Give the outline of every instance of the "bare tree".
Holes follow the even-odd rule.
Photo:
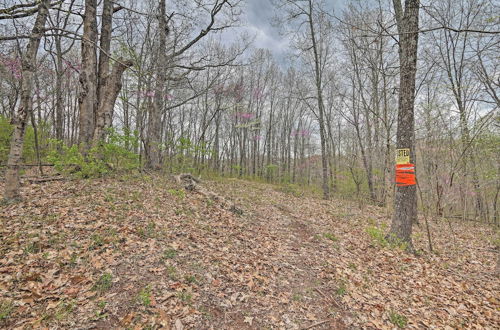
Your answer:
[[[323,198],[328,199],[330,195],[329,183],[327,138],[325,107],[323,91],[324,87],[325,69],[329,52],[328,35],[331,30],[331,23],[323,2],[317,2],[310,0],[302,0],[298,1],[284,0],[278,4],[278,9],[285,9],[287,12],[284,18],[285,22],[290,25],[294,34],[299,36],[298,44],[303,44],[297,47],[301,54],[312,58],[311,62],[314,75],[314,81],[317,112],[311,107],[317,118],[319,127],[321,151],[322,175],[322,182]],[[305,38],[300,38],[302,26],[306,26]],[[294,26],[298,26],[299,30],[293,31]]]
[[[32,93],[38,50],[51,5],[51,0],[43,0],[39,5],[37,9],[38,14],[34,23],[26,49],[22,57],[22,65],[21,102],[13,120],[14,126],[14,131],[11,140],[7,166],[7,171],[5,177],[5,193],[4,198],[7,200],[14,200],[20,198],[19,189],[20,182],[19,177],[19,170],[24,141],[24,136],[28,119],[32,111]]]

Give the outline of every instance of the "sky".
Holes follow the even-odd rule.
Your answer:
[[[275,9],[270,0],[246,0],[246,7],[244,11],[244,19],[246,22],[246,30],[253,36],[255,36],[255,40],[254,44],[256,48],[268,48],[275,56],[279,57],[283,56],[288,44],[288,40],[284,37],[279,35],[278,29],[272,26],[271,23],[275,14]]]
[[[284,57],[287,49],[288,43],[286,36],[281,36],[278,29],[271,24],[276,13],[275,9],[270,0],[246,0],[243,14],[243,18],[246,24],[245,30],[251,35],[255,37],[254,47],[259,48],[268,48],[276,57],[280,58]],[[326,0],[327,6],[333,6],[338,14],[338,12],[346,1],[347,0]]]

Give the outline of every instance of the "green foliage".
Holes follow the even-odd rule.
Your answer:
[[[110,289],[112,285],[112,275],[109,273],[104,273],[94,285],[93,288],[94,291],[97,291],[101,293],[106,291]]]
[[[396,237],[387,237],[385,233],[387,228],[388,227],[384,224],[381,225],[380,228],[373,224],[366,228],[366,231],[370,237],[373,244],[376,246],[384,248],[388,247],[389,248],[398,248],[403,250],[406,249],[407,245],[405,242],[403,242]]]
[[[182,301],[186,303],[190,304],[192,300],[192,294],[184,291],[182,291],[178,293],[178,298]]]
[[[193,275],[186,275],[185,278],[186,282],[193,284],[199,283],[198,282],[195,276]]]
[[[330,240],[334,242],[338,241],[338,236],[337,238],[334,234],[330,233],[325,233],[324,232],[323,237]]]
[[[67,175],[73,175],[77,177],[93,177],[98,176],[107,172],[107,167],[94,159],[91,155],[86,159],[84,155],[79,150],[78,146],[74,145],[70,147],[63,145],[62,141],[57,141],[55,140],[51,143],[61,149],[59,151],[55,148],[50,152],[47,158],[49,162],[53,163],[57,171]]]
[[[108,303],[106,301],[102,300],[97,303],[98,310],[95,312],[95,316],[93,318],[94,321],[96,321],[100,319],[106,318],[108,315],[105,311],[105,309]]]
[[[151,290],[150,286],[146,286],[145,288],[141,289],[136,298],[137,302],[142,305],[147,307],[151,305]]]
[[[59,305],[54,314],[54,318],[59,321],[63,320],[64,319],[71,313],[72,313],[76,305],[77,304],[73,301],[68,302],[66,301],[62,301]]]
[[[5,164],[7,160],[9,150],[10,146],[10,139],[12,132],[12,125],[10,125],[9,121],[4,117],[0,116],[0,163]]]
[[[13,307],[12,301],[5,300],[1,300],[3,301],[0,301],[0,325],[1,323],[1,322],[9,318],[10,314],[12,313]]]
[[[366,231],[375,245],[383,247],[387,247],[389,244],[385,237],[386,224],[382,224],[381,228],[378,227],[374,225],[371,225],[366,228]]]
[[[496,249],[500,249],[500,230],[497,230],[495,234],[490,238],[491,243],[493,244]]]
[[[182,199],[186,198],[185,197],[185,191],[180,189],[169,189],[168,192],[172,195]]]
[[[156,237],[157,233],[157,230],[156,225],[154,222],[150,222],[144,227],[139,227],[137,232],[139,236],[143,239]]]
[[[274,164],[270,164],[266,166],[265,167],[265,172],[267,177],[271,179],[275,178],[277,176],[278,172],[279,166]]]
[[[163,258],[168,259],[172,259],[177,255],[177,251],[175,249],[171,248],[166,250],[165,250],[163,254]]]
[[[203,165],[195,163],[195,156],[202,157],[214,155],[214,151],[203,141],[195,143],[186,137],[180,137],[178,140],[171,144],[177,152],[175,156],[171,165],[172,171],[176,173],[187,172],[191,172],[200,171],[204,169]]]
[[[175,280],[178,278],[177,271],[174,266],[167,266],[167,273],[170,279]]]
[[[237,172],[240,172],[242,169],[243,168],[239,165],[231,165],[231,168]]]
[[[491,133],[485,133],[480,136],[475,143],[474,148],[481,157],[484,166],[479,167],[479,171],[482,179],[488,181],[495,180],[498,174],[498,170],[496,165],[499,159],[498,154],[498,150],[500,150],[500,138],[498,135]]]
[[[348,170],[341,170],[337,172],[336,189],[336,193],[341,196],[349,198],[357,198],[357,191],[356,184],[353,178],[353,175],[361,181],[360,187],[361,193],[368,193],[368,187],[364,179],[365,175],[362,168],[353,168],[352,172]]]
[[[300,186],[296,184],[287,183],[282,185],[281,185],[278,190],[281,192],[292,195],[295,197],[301,197],[305,194],[304,193]]]
[[[129,148],[136,149],[139,144],[139,139],[138,132],[134,131],[132,135],[131,132],[126,132],[122,135],[117,133],[115,129],[108,129],[107,142],[100,145],[95,152],[102,157],[104,162],[112,164],[114,169],[129,170],[138,168],[139,164],[139,159],[138,155],[130,151]]]
[[[403,315],[396,313],[398,312],[390,311],[389,314],[389,319],[391,323],[392,323],[399,328],[405,328],[407,324],[407,318]]]
[[[104,239],[101,235],[97,234],[93,234],[91,237],[91,244],[89,247],[90,250],[94,250],[97,249],[105,244],[105,240]]]
[[[38,253],[41,251],[41,247],[39,243],[37,242],[32,242],[30,243],[24,247],[23,251],[25,255],[31,254]]]
[[[75,267],[77,264],[78,259],[78,255],[76,253],[72,253],[70,259],[68,263],[68,266],[73,267]]]
[[[338,287],[336,290],[336,294],[341,297],[345,295],[347,292],[347,287],[345,283],[343,281]]]
[[[0,164],[5,164],[7,161],[8,155],[10,148],[10,142],[13,130],[13,126],[7,118],[0,116]],[[26,128],[23,149],[23,160],[26,162],[33,162],[36,160],[35,141],[35,136],[33,126],[27,126]],[[47,144],[49,140],[48,137],[50,133],[50,126],[46,123],[43,122],[38,124],[38,134],[41,157],[43,158],[48,150]]]
[[[139,156],[131,151],[127,148],[138,146],[138,138],[137,133],[121,135],[117,133],[113,128],[108,131],[107,142],[99,144],[99,145],[90,149],[85,156],[80,150],[78,146],[74,145],[69,147],[57,140],[51,140],[52,148],[47,157],[47,160],[55,165],[56,170],[67,175],[72,175],[76,177],[83,178],[101,177],[113,171],[138,169],[139,165]]]

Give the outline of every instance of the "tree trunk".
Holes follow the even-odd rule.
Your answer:
[[[405,7],[403,12],[400,0],[393,0],[399,36],[400,81],[400,86],[398,106],[397,148],[410,148],[410,162],[415,164],[415,142],[414,119],[415,81],[417,64],[418,30],[419,0],[405,0]],[[397,186],[394,199],[395,210],[391,226],[390,235],[394,238],[404,241],[408,244],[408,248],[412,249],[412,225],[417,219],[417,204],[416,185],[410,185],[408,186]]]
[[[103,0],[103,6],[101,20],[101,27],[99,51],[98,70],[98,75],[97,77],[98,81],[97,94],[98,104],[97,109],[101,107],[105,97],[106,97],[105,91],[106,81],[110,73],[109,71],[109,67],[111,39],[112,24],[113,6],[113,2],[110,0]]]
[[[61,40],[60,36],[55,36],[56,56],[56,90],[55,119],[55,125],[56,139],[63,141],[64,137],[64,109],[62,83],[64,71],[63,66],[62,55],[63,57],[61,46]]]
[[[106,78],[106,82],[101,91],[102,96],[97,113],[96,123],[93,138],[93,145],[95,146],[104,139],[107,129],[111,127],[113,111],[116,99],[122,87],[122,81],[121,79],[124,71],[133,64],[131,61],[125,61],[120,58],[113,67],[112,73]]]
[[[26,51],[22,59],[21,102],[16,114],[13,118],[14,130],[12,135],[5,179],[5,191],[4,200],[15,200],[20,198],[19,190],[20,186],[19,173],[19,167],[23,149],[25,131],[28,117],[32,110],[32,100],[33,80],[36,67],[36,58],[41,38],[44,32],[44,28],[47,18],[50,6],[50,0],[44,0],[39,4],[38,14],[33,27]]]
[[[84,27],[84,31],[82,41],[82,69],[80,75],[80,83],[81,89],[79,97],[79,107],[80,111],[79,118],[79,142],[84,150],[88,147],[91,141],[94,130],[94,123],[95,109],[97,105],[97,74],[96,70],[97,60],[96,48],[95,44],[97,41],[96,0],[85,0]]]
[[[326,144],[326,138],[324,112],[324,107],[321,76],[320,61],[319,55],[317,47],[316,38],[313,21],[312,12],[313,12],[312,1],[309,0],[309,15],[308,20],[314,56],[317,98],[318,105],[320,137],[321,151],[322,175],[322,187],[324,199],[329,199],[328,168],[328,154]]]
[[[158,63],[155,92],[153,105],[150,110],[148,125],[148,137],[146,147],[148,156],[146,166],[152,169],[160,169],[160,154],[161,150],[160,146],[161,142],[161,113],[163,106],[163,97],[167,78],[166,69],[167,63],[166,44],[166,40],[168,32],[166,17],[166,9],[165,0],[160,0],[159,5],[159,12],[158,16],[159,24],[158,28],[159,34]]]

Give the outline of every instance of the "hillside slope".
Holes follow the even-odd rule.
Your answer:
[[[244,214],[238,214],[198,193],[186,191],[172,180],[160,177],[131,176],[118,179],[84,180],[25,185],[22,194],[28,198],[22,203],[1,206],[0,285],[1,304],[0,326],[8,328],[48,327],[53,328],[114,328],[153,329],[163,327],[177,329],[293,329],[392,328],[396,326],[445,328],[496,327],[500,318],[500,280],[493,275],[496,260],[492,240],[494,232],[487,227],[444,220],[430,221],[436,254],[428,254],[423,228],[416,228],[415,246],[423,252],[418,256],[408,255],[396,247],[386,246],[381,234],[388,220],[384,210],[373,206],[359,207],[355,204],[339,200],[327,201],[295,194],[276,186],[231,179],[201,183],[204,187],[236,203]]]

